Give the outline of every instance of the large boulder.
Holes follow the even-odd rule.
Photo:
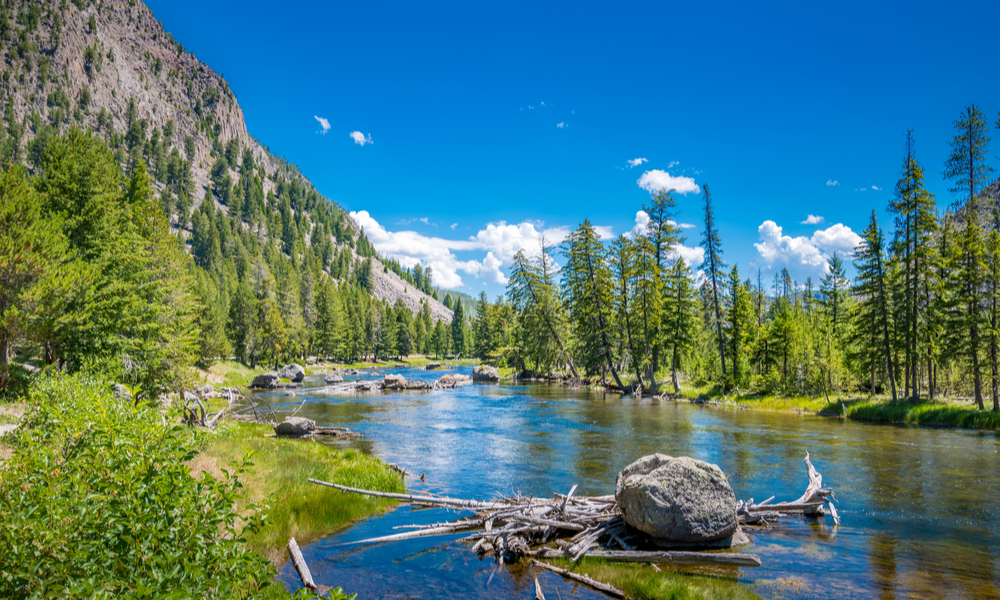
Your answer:
[[[333,372],[327,372],[324,376],[324,381],[328,384],[339,383],[343,382],[343,377],[337,373]]]
[[[274,373],[263,373],[254,377],[249,387],[253,388],[268,389],[276,388],[280,379],[278,374]]]
[[[442,367],[442,364],[439,362],[430,362],[425,366],[426,370],[434,370]]]
[[[496,383],[500,381],[500,376],[498,368],[496,367],[485,365],[479,365],[474,368],[472,377],[473,381],[477,381],[489,383]]]
[[[282,379],[287,379],[296,383],[301,382],[305,376],[305,369],[300,365],[292,363],[284,367],[279,371],[278,376]]]
[[[407,381],[402,375],[396,374],[387,374],[384,378],[384,389],[389,390],[401,390],[406,388]]]
[[[723,471],[716,465],[686,457],[674,457],[658,454],[642,457],[625,468],[618,474],[615,497],[625,522],[657,539],[686,543],[707,543],[732,536],[738,529],[735,495]]]
[[[289,417],[274,427],[275,433],[279,436],[296,436],[307,435],[313,432],[316,427],[314,421],[300,417]]]

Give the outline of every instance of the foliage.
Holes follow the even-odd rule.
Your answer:
[[[30,408],[12,442],[14,453],[7,461],[0,485],[0,595],[12,598],[79,596],[103,598],[254,597],[271,586],[272,567],[244,546],[244,536],[260,530],[262,520],[255,506],[246,503],[240,478],[251,463],[246,455],[220,477],[192,478],[185,463],[197,455],[198,437],[182,427],[170,425],[153,407],[114,397],[107,381],[84,374],[69,376],[58,374],[40,380],[28,400]]]

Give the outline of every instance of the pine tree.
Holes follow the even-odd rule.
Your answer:
[[[680,229],[676,223],[676,201],[671,190],[664,189],[652,196],[649,204],[644,203],[642,208],[649,218],[645,234],[653,244],[657,270],[662,275],[666,275],[668,264],[673,260],[675,251],[674,247],[683,242]],[[652,348],[652,363],[651,372],[655,373],[659,367],[662,333],[657,330]]]
[[[973,211],[966,211],[965,228],[959,235],[953,256],[953,262],[949,284],[951,288],[949,310],[948,342],[950,354],[968,361],[971,367],[976,404],[983,410],[981,351],[984,337],[989,328],[984,309],[983,289],[987,278],[986,251],[983,235]]]
[[[727,376],[723,333],[722,328],[723,321],[721,295],[720,290],[725,278],[725,264],[722,259],[721,241],[715,225],[714,209],[712,205],[712,199],[707,185],[703,185],[704,197],[704,216],[705,228],[701,244],[705,251],[705,274],[711,290],[712,309],[718,344],[723,381]]]
[[[952,123],[957,133],[951,142],[951,153],[945,164],[944,178],[954,180],[950,191],[964,197],[966,209],[977,212],[984,207],[978,206],[978,197],[984,187],[989,184],[993,169],[986,163],[989,146],[988,125],[984,116],[978,107],[974,104],[964,109],[960,117]],[[1000,223],[1000,215],[995,207],[990,207],[995,223]]]
[[[463,304],[460,298],[456,298],[454,305],[453,316],[451,326],[452,347],[457,354],[463,354],[466,344],[466,325]]]
[[[666,307],[664,315],[665,347],[669,349],[671,354],[671,381],[676,395],[680,393],[678,374],[681,353],[693,346],[696,322],[695,309],[695,301],[690,269],[683,259],[677,259],[669,270],[666,279]]]
[[[875,373],[879,365],[883,363],[887,365],[888,377],[892,392],[892,403],[897,403],[897,396],[892,352],[890,342],[890,311],[886,277],[884,237],[878,223],[875,211],[873,210],[869,224],[862,236],[862,242],[855,250],[855,258],[854,263],[858,273],[854,293],[860,299],[854,316],[855,330],[858,337],[856,344],[865,364],[871,373],[872,393],[874,393]]]
[[[598,235],[589,220],[585,220],[568,238],[562,250],[567,259],[562,271],[562,290],[578,342],[578,355],[585,370],[590,373],[607,371],[611,373],[619,389],[625,389],[615,366],[612,342],[613,310],[611,273],[606,262],[606,253]]]
[[[993,230],[989,234],[988,245],[987,307],[989,324],[988,333],[988,344],[991,381],[991,394],[994,411],[1000,411],[1000,357],[1000,302],[1000,232]]]
[[[494,310],[489,301],[485,291],[482,291],[478,300],[475,327],[475,356],[481,360],[489,360],[495,348],[495,334],[496,330],[495,321]]]
[[[749,380],[750,370],[747,352],[747,348],[753,324],[753,308],[748,290],[740,280],[737,266],[733,265],[729,275],[728,337],[731,368],[726,385],[730,388],[739,388],[746,385]]]
[[[849,282],[843,262],[839,255],[835,252],[828,260],[827,272],[821,281],[820,289],[823,296],[821,304],[825,313],[830,321],[834,337],[839,338],[848,314],[846,308],[848,298]]]

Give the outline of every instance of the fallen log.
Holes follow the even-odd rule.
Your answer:
[[[377,497],[407,501],[419,504],[452,508],[462,508],[471,510],[494,507],[497,503],[486,503],[477,501],[404,494],[380,492],[349,487],[310,478],[308,482],[348,492]]]
[[[535,592],[535,600],[545,600],[545,597],[542,591],[539,581],[537,577],[534,578]]]
[[[577,574],[554,566],[544,562],[532,559],[532,563],[536,566],[550,571],[577,582],[582,583],[614,597],[621,598],[625,598],[625,592],[609,584],[603,583],[586,576]]]
[[[307,565],[294,537],[291,537],[288,543],[288,547],[292,560],[294,566],[304,586],[311,590],[316,590],[317,587],[314,581]]]
[[[665,564],[760,567],[762,563],[757,555],[746,553],[677,552],[633,551],[589,550],[582,555],[591,558],[598,558],[613,562],[652,563]],[[568,558],[567,553],[561,550],[551,549],[540,549],[529,555],[541,558]]]

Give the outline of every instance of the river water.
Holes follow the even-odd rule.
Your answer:
[[[808,484],[802,458],[809,450],[813,464],[839,496],[842,525],[790,515],[769,531],[754,533],[751,551],[759,555],[764,566],[712,571],[714,575],[740,579],[764,598],[1000,598],[1000,435],[992,432],[876,425],[804,415],[716,408],[627,397],[550,385],[475,385],[457,389],[324,397],[322,378],[309,377],[295,398],[268,397],[285,414],[309,397],[299,414],[325,425],[345,425],[364,435],[359,440],[330,442],[337,447],[353,447],[399,465],[426,481],[408,477],[408,487],[457,497],[487,499],[516,492],[547,496],[579,484],[579,495],[613,494],[617,471],[635,459],[654,452],[691,457],[717,464],[725,471],[738,498],[794,500]],[[453,537],[426,538],[375,546],[341,546],[344,542],[393,533],[393,526],[451,520],[455,514],[402,507],[306,546],[303,551],[317,582],[358,593],[359,598],[534,598],[533,573],[495,568],[493,559],[479,559]],[[604,597],[545,573],[541,578],[546,594],[564,598]],[[393,369],[409,379],[435,379],[444,373],[410,369]],[[289,563],[280,577],[291,590],[299,586]],[[471,375],[470,367],[451,370]]]

